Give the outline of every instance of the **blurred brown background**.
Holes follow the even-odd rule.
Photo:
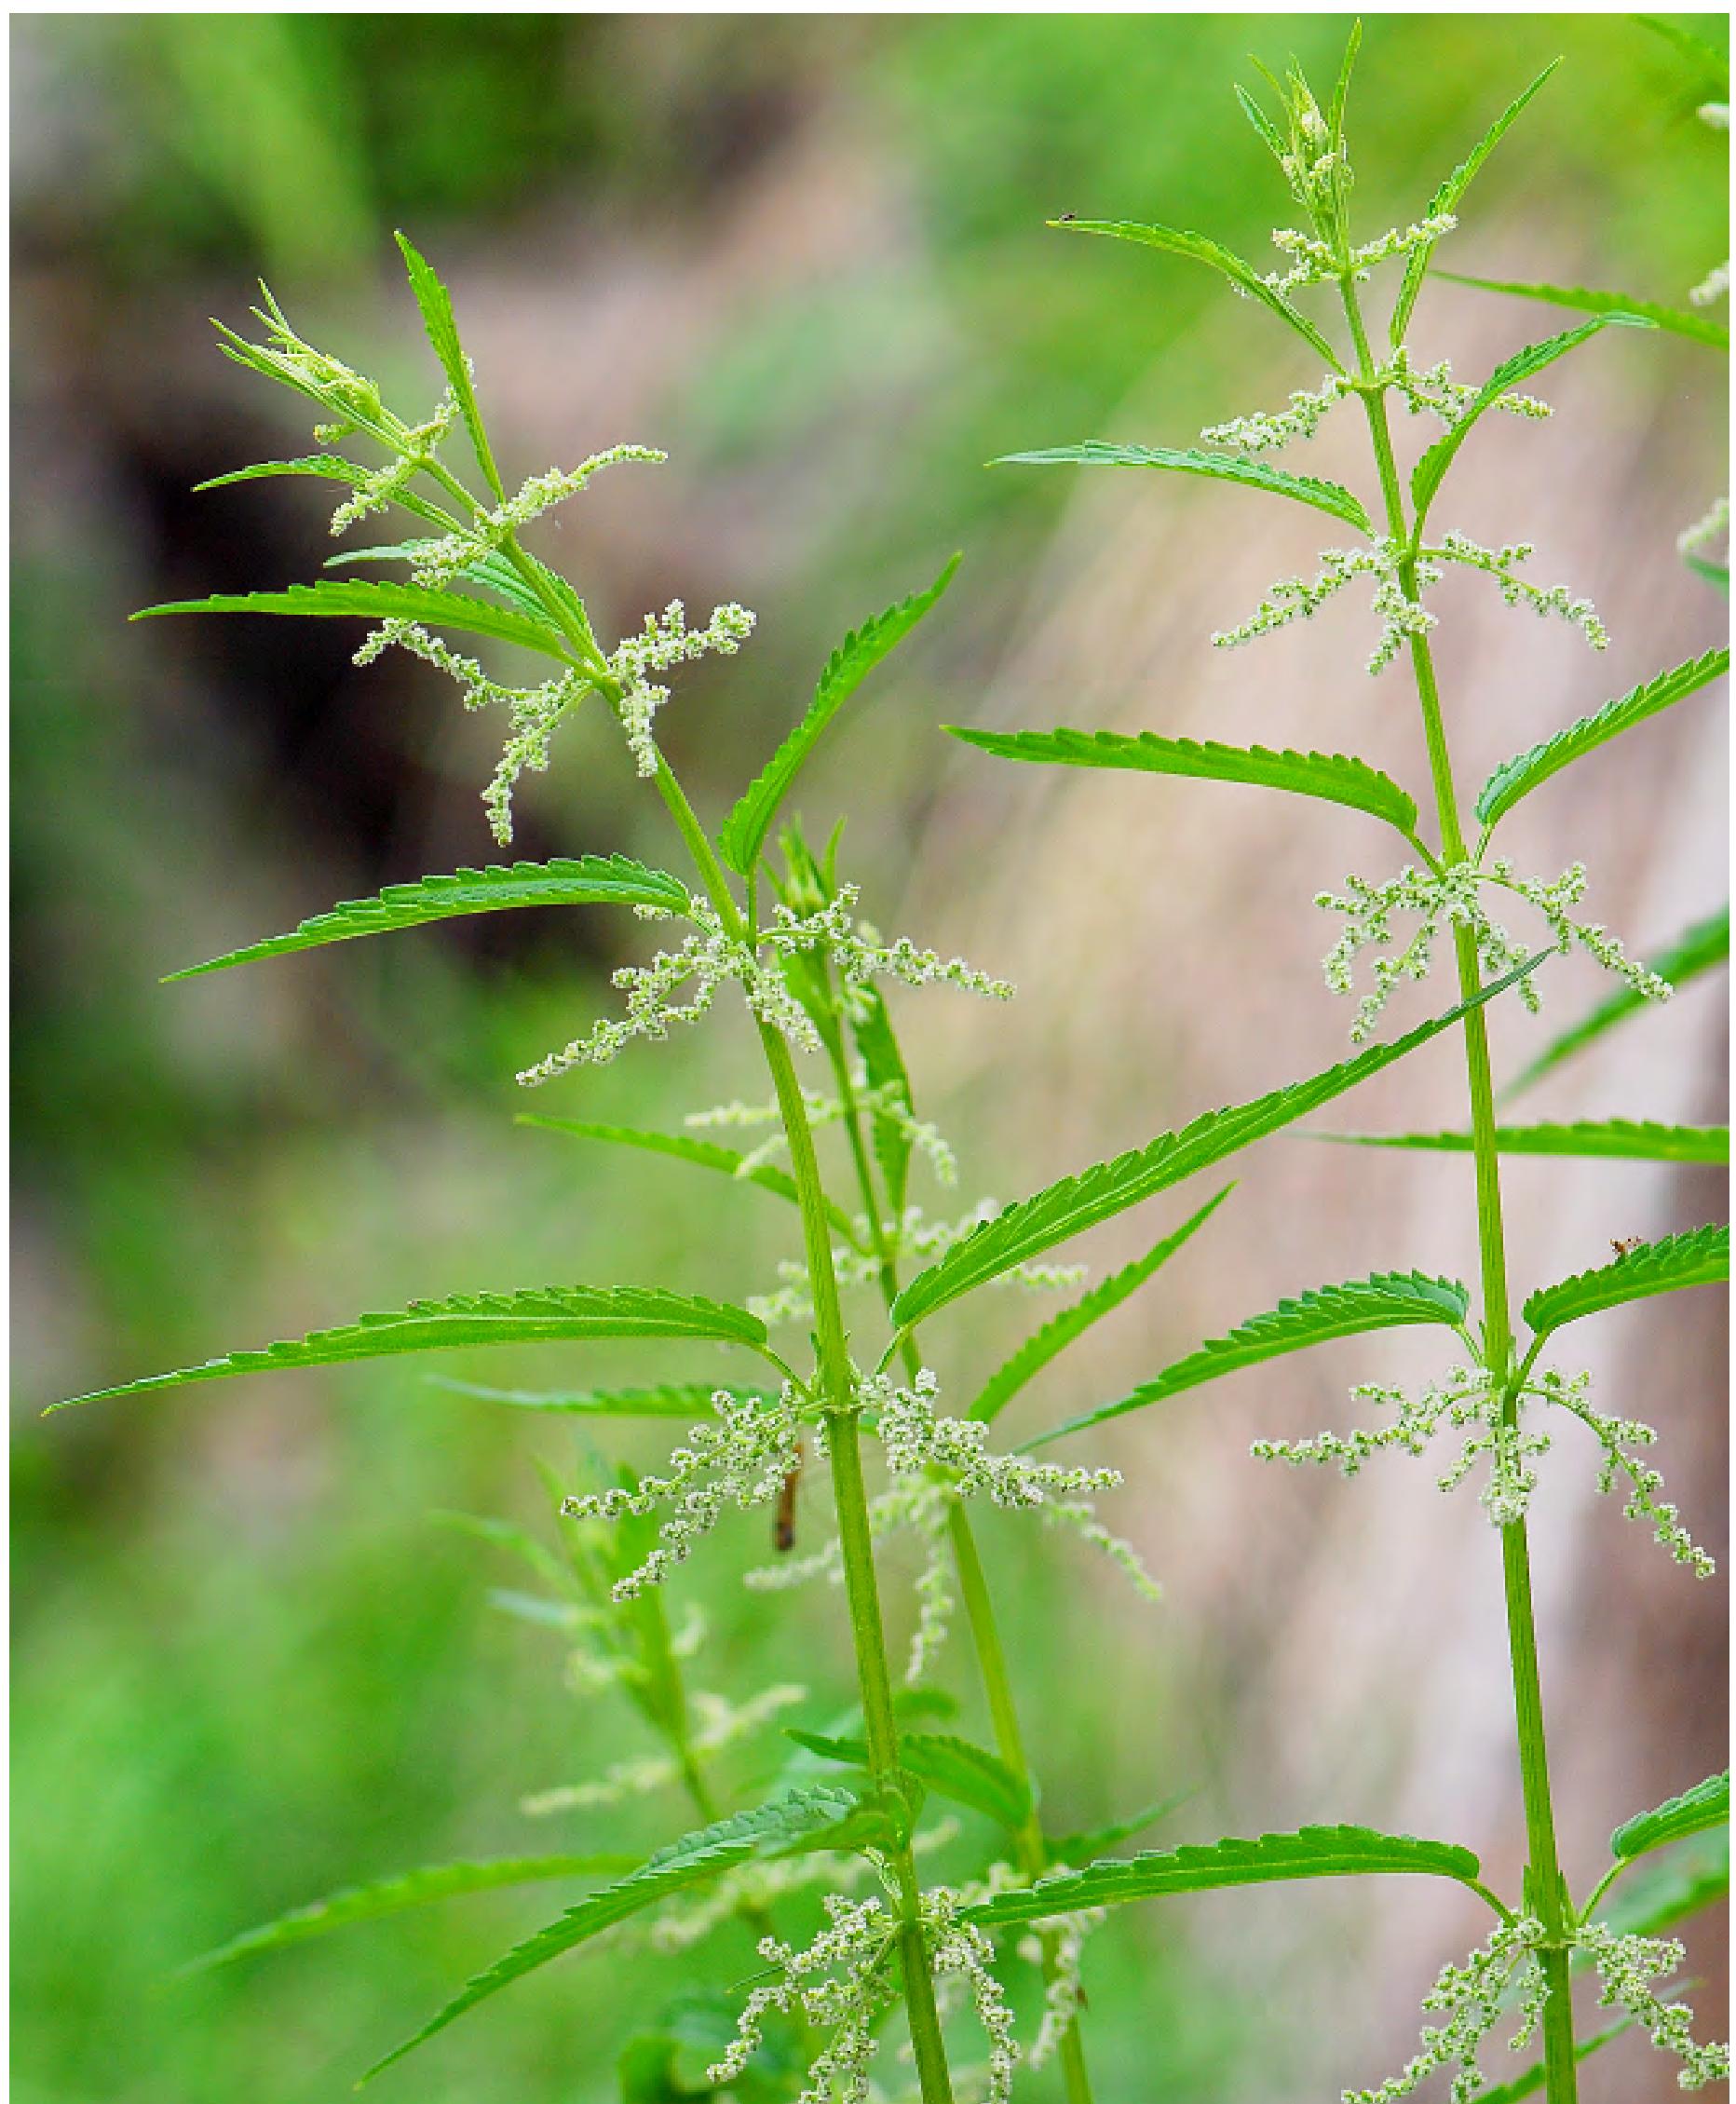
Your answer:
[[[640,938],[603,916],[500,916],[161,989],[158,974],[412,875],[489,859],[477,794],[497,742],[433,674],[405,664],[359,673],[340,624],[163,623],[128,629],[132,608],[310,576],[330,550],[319,494],[286,482],[189,495],[218,471],[306,449],[289,400],[214,355],[204,317],[237,321],[263,270],[294,319],[402,396],[433,399],[430,364],[388,238],[401,224],[452,287],[509,476],[623,439],[667,446],[671,465],[614,471],[545,530],[611,633],[679,593],[692,609],[738,596],[762,627],[741,657],[682,678],[661,723],[701,809],[717,815],[796,709],[843,630],[967,554],[943,604],[804,781],[809,819],[848,813],[847,859],[887,927],[1008,973],[1012,1009],[939,991],[900,1005],[923,1109],[957,1138],[968,1194],[1008,1197],[1339,1056],[1349,1021],[1317,959],[1333,931],[1309,901],[1386,845],[1331,808],[1204,784],[1009,768],[943,741],[937,724],[1146,727],[1360,753],[1413,783],[1423,778],[1402,670],[1360,671],[1373,639],[1354,590],[1305,630],[1213,653],[1274,577],[1310,567],[1313,514],[1194,482],[979,465],[1008,450],[1092,436],[1187,444],[1201,426],[1318,377],[1209,274],[1040,223],[1061,210],[1199,225],[1263,263],[1282,207],[1228,92],[1247,52],[1335,66],[1343,23],[1300,17],[92,16],[13,18],[17,2092],[24,2104],[264,2104],[331,2095],[464,1975],[550,1910],[534,1894],[416,1917],[165,1995],[171,1966],[246,1923],[359,1876],[459,1854],[614,1843],[605,1814],[526,1829],[524,1792],[592,1771],[622,1750],[620,1724],[561,1686],[557,1647],[492,1613],[497,1572],[431,1509],[504,1510],[541,1523],[533,1453],[565,1463],[560,1433],[427,1389],[414,1369],[346,1370],[40,1422],[46,1400],[327,1322],[364,1305],[546,1279],[666,1279],[696,1292],[763,1289],[789,1224],[753,1195],[513,1129],[513,1073],[611,1000],[605,974]],[[1495,1544],[1471,1492],[1440,1498],[1428,1467],[1271,1472],[1248,1459],[1258,1436],[1345,1422],[1350,1381],[1426,1378],[1440,1363],[1406,1339],[1332,1348],[1132,1419],[1104,1443],[1131,1483],[1105,1515],[1134,1537],[1168,1588],[1149,1613],[1062,1544],[986,1525],[1051,1807],[1063,1826],[1194,1785],[1164,1840],[1342,1818],[1465,1839],[1509,1882],[1521,1841]],[[1692,117],[1709,88],[1670,42],[1619,17],[1371,17],[1351,109],[1362,224],[1413,218],[1490,117],[1558,51],[1568,61],[1472,189],[1443,263],[1677,301],[1727,248],[1721,143]],[[1451,522],[1484,540],[1535,539],[1535,574],[1590,593],[1614,639],[1594,659],[1573,631],[1506,613],[1485,579],[1442,589],[1442,668],[1462,779],[1722,635],[1724,611],[1672,541],[1726,483],[1723,361],[1692,344],[1613,332],[1553,370],[1543,428],[1498,425],[1467,445]],[[1228,1895],[1119,1920],[1092,1945],[1094,2050],[1105,2096],[1203,2104],[1331,2097],[1410,2051],[1437,1966],[1483,1931],[1454,1901],[1385,1883]],[[1535,1528],[1552,1741],[1569,1877],[1588,1883],[1610,1826],[1707,1771],[1725,1747],[1723,1581],[1700,1587],[1594,1493],[1590,1446],[1564,1419]],[[1020,1405],[1021,1432],[1072,1415],[1282,1294],[1374,1269],[1474,1269],[1469,1167],[1281,1139],[1244,1160],[1239,1191],[1142,1300]],[[1536,873],[1583,857],[1592,908],[1644,954],[1724,898],[1726,775],[1720,702],[1697,699],[1541,793],[1510,823],[1510,852]],[[1576,1336],[1605,1405],[1631,1409],[1663,1433],[1660,1460],[1697,1538],[1721,1555],[1725,1531],[1725,1334],[1710,1293],[1603,1318]],[[550,1971],[444,2039],[407,2082],[488,2104],[613,2096],[614,2045],[668,1979]],[[1611,1236],[1649,1235],[1720,1215],[1709,1171],[1516,1161],[1508,1175],[1515,1277],[1528,1286],[1599,1261]],[[1723,1116],[1727,990],[1720,973],[1565,1066],[1526,1113]],[[591,727],[522,799],[518,852],[663,851],[622,754]],[[723,1026],[566,1083],[538,1108],[671,1126],[705,1102],[757,1091],[739,1031]],[[833,1602],[713,1605],[711,1685],[805,1677],[834,1701],[848,1683]],[[1466,377],[1551,330],[1552,313],[1441,284],[1425,292],[1416,340]],[[1457,1121],[1459,1074],[1447,1044],[1337,1106],[1340,1128],[1429,1128]],[[1497,1056],[1512,1070],[1604,990],[1588,966],[1553,967],[1540,1023],[1502,1011]],[[1034,1316],[1002,1301],[954,1326],[950,1387],[989,1367]],[[1627,2040],[1589,2066],[1587,2099],[1662,2099],[1674,2075]],[[1721,1928],[1689,1935],[1708,2029],[1723,2023]],[[1307,470],[1366,482],[1352,416],[1317,440]],[[1159,1231],[1143,1212],[1083,1250],[1100,1276]],[[724,1544],[712,1573],[758,1560],[758,1536]],[[631,1839],[662,1838],[670,1815],[638,1807]],[[533,1383],[600,1369],[516,1361]]]

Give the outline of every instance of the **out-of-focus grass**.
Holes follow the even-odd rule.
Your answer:
[[[1227,94],[1244,48],[1330,69],[1343,24],[1292,17],[927,17],[901,21],[495,17],[234,16],[44,18],[19,23],[20,398],[81,401],[79,383],[41,364],[112,310],[178,415],[146,432],[119,386],[90,383],[75,460],[25,446],[15,643],[19,1420],[14,1445],[16,2079],[20,2104],[290,2104],[332,2091],[553,1903],[508,1894],[362,1931],[161,1993],[164,1975],[238,1927],[344,1881],[454,1854],[615,1841],[599,1814],[543,1837],[514,1810],[520,1794],[592,1771],[636,1743],[619,1717],[563,1689],[557,1643],[492,1613],[489,1554],[429,1523],[439,1507],[542,1515],[531,1455],[566,1461],[566,1433],[444,1396],[403,1367],[237,1387],[36,1422],[50,1395],[428,1293],[555,1279],[661,1280],[716,1294],[753,1291],[791,1243],[775,1201],[512,1127],[511,1072],[605,1000],[612,928],[356,946],[191,987],[157,989],[156,973],[329,901],[337,864],[374,878],[431,808],[464,813],[463,854],[486,856],[467,783],[450,796],[426,731],[446,697],[356,686],[382,786],[332,804],[314,718],[270,742],[241,709],[208,711],[224,659],[164,658],[122,618],[178,562],[142,495],[142,461],[188,482],[232,460],[186,455],[216,364],[176,369],[189,313],[237,305],[254,268],[363,307],[398,220],[464,249],[581,221],[604,238],[674,243],[784,140],[821,137],[894,211],[895,238],[774,303],[743,305],[669,387],[668,437],[699,474],[804,498],[801,462],[868,398],[886,420],[774,585],[766,635],[674,734],[712,805],[745,778],[844,624],[915,583],[932,550],[970,550],[948,631],[805,800],[848,792],[864,812],[855,853],[889,874],[927,791],[931,731],[992,668],[1063,487],[979,469],[1010,446],[1095,434],[1219,292],[1207,274],[1041,230],[1065,210],[1203,225],[1263,261],[1275,192]],[[1670,300],[1725,250],[1717,160],[1669,49],[1612,18],[1428,17],[1371,21],[1354,127],[1370,226],[1414,215],[1493,112],[1558,49],[1570,61],[1482,182],[1454,260],[1550,276],[1562,238],[1587,276]],[[1056,1823],[1081,1824],[1191,1782],[1207,1787],[1176,1831],[1210,1826],[1210,1718],[1176,1715],[1153,1627],[1058,1547],[1034,1557],[988,1527],[1024,1687],[1050,1691],[1038,1737]],[[676,1975],[605,1954],[561,1966],[455,2030],[400,2082],[477,2104],[605,2097],[614,2053]],[[1269,2096],[1265,2039],[1149,1917],[1106,1931],[1092,1956],[1096,2035],[1105,2095]],[[696,1678],[738,1694],[777,1676],[848,1699],[834,1601],[764,1602],[707,1583],[715,1632]],[[644,1053],[544,1106],[651,1123],[754,1086],[741,1039],[720,1033]],[[611,809],[626,772],[576,736],[573,781],[534,807],[550,844],[658,848]],[[1163,434],[1305,382],[1250,357],[1242,376],[1163,365]],[[468,1370],[545,1385],[617,1364],[559,1355]],[[684,1822],[671,1802],[634,1809],[631,1836],[652,1843]],[[764,1545],[737,1532],[718,1556],[739,1569]],[[1080,1625],[1114,1613],[1081,1672]],[[866,758],[895,801],[863,793]]]

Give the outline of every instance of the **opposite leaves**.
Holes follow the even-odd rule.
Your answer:
[[[955,555],[932,585],[869,620],[848,635],[825,665],[808,710],[737,805],[718,837],[727,865],[744,876],[752,871],[781,801],[838,710],[873,669],[909,633],[946,590],[961,559]]]
[[[1459,1330],[1468,1317],[1469,1293],[1458,1282],[1414,1273],[1389,1273],[1306,1292],[1213,1339],[1128,1395],[1084,1415],[1030,1443],[1036,1446],[1159,1402],[1242,1368],[1336,1338],[1393,1327],[1433,1323]]]
[[[961,1918],[992,1931],[1084,1908],[1229,1886],[1342,1876],[1405,1873],[1444,1876],[1474,1887],[1480,1873],[1479,1859],[1469,1850],[1445,1843],[1382,1834],[1362,1826],[1307,1826],[1295,1833],[1268,1834],[1252,1839],[1226,1839],[1209,1845],[1144,1853],[1125,1861],[1100,1861],[1079,1871],[1041,1879],[1029,1890],[1008,1892],[961,1911]]]
[[[943,727],[963,741],[1001,758],[1036,763],[1126,769],[1257,785],[1331,801],[1382,819],[1409,839],[1414,837],[1418,813],[1414,799],[1387,775],[1354,756],[1228,746],[1213,741],[1164,738],[1149,732],[1133,735],[1061,728],[1053,731],[1000,733],[949,725]]]
[[[1532,1294],[1524,1305],[1524,1317],[1539,1338],[1580,1317],[1652,1295],[1728,1280],[1729,1227],[1708,1226],[1634,1248],[1607,1264]]]
[[[53,1410],[257,1372],[305,1368],[417,1351],[488,1344],[656,1337],[727,1342],[756,1348],[766,1342],[766,1325],[744,1309],[656,1289],[551,1287],[498,1295],[454,1296],[444,1299],[412,1302],[404,1310],[364,1314],[350,1324],[232,1354],[197,1365],[102,1389],[51,1406]]]
[[[993,465],[1101,465],[1153,468],[1224,481],[1284,495],[1333,516],[1374,538],[1376,530],[1363,504],[1348,488],[1326,481],[1291,474],[1252,458],[1192,449],[1179,450],[1093,441],[1000,456]]]
[[[679,916],[692,905],[686,888],[677,878],[618,855],[461,870],[387,888],[375,898],[342,903],[327,913],[309,918],[289,934],[272,938],[168,975],[169,981],[186,979],[242,963],[288,954],[332,943],[416,927],[452,917],[515,908],[597,903],[642,905]]]
[[[1515,804],[1553,775],[1594,750],[1729,672],[1729,650],[1715,649],[1654,677],[1495,769],[1479,792],[1475,811],[1485,829],[1492,829]]]

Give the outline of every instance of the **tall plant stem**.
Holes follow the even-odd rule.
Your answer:
[[[1505,1605],[1528,1858],[1526,1905],[1544,1927],[1539,1954],[1547,1991],[1542,2019],[1547,2104],[1578,2104],[1577,2065],[1566,1939],[1573,1913],[1560,1868],[1550,1784],[1526,1525],[1523,1514],[1501,1527]],[[1480,1006],[1467,1011],[1463,1024],[1476,1182],[1485,1367],[1501,1383],[1501,1414],[1508,1430],[1516,1427],[1520,1379],[1514,1360],[1492,1081],[1485,1011]],[[1397,572],[1405,599],[1420,604],[1416,556],[1391,443],[1385,406],[1351,276],[1347,270],[1340,281],[1390,536],[1402,550]],[[1436,676],[1427,634],[1412,631],[1409,645],[1434,791],[1444,866],[1468,861]],[[1474,932],[1459,924],[1453,932],[1460,998],[1469,1003],[1483,990]]]
[[[1037,1810],[1035,1785],[1024,1746],[1014,1694],[985,1572],[968,1515],[961,1501],[953,1498],[948,1506],[948,1536],[998,1754],[1022,1788],[1030,1809],[1013,1838],[1017,1867],[1033,1883],[1051,1866],[1047,1842]],[[828,1039],[828,1049],[844,1111],[844,1123],[868,1220],[880,1288],[889,1313],[899,1289],[897,1256],[888,1242],[861,1125],[861,1113],[841,1037]],[[1058,2054],[1068,2104],[1094,2104],[1077,2015],[1063,2032]],[[1052,1985],[1059,1975],[1058,1938],[1053,1931],[1040,1931],[1045,1985]],[[915,1333],[906,1332],[900,1347],[906,1369],[913,1378],[921,1368]]]

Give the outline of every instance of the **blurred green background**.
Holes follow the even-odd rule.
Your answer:
[[[15,2057],[20,2104],[290,2104],[332,2096],[479,1964],[552,1910],[546,1894],[468,1901],[165,1991],[173,1966],[244,1925],[349,1880],[450,1856],[614,1844],[623,1824],[599,1812],[534,1826],[517,1801],[634,1748],[626,1717],[562,1685],[560,1641],[490,1609],[507,1569],[429,1515],[452,1508],[547,1522],[532,1456],[569,1463],[562,1432],[441,1394],[411,1367],[332,1373],[38,1421],[49,1398],[423,1295],[551,1280],[653,1280],[726,1296],[764,1288],[790,1226],[771,1201],[513,1128],[512,1070],[583,1025],[634,931],[602,915],[500,916],[167,990],[157,975],[387,882],[490,856],[477,799],[495,739],[420,667],[350,668],[351,631],[317,623],[125,624],[143,603],[310,577],[329,550],[319,495],[285,482],[190,495],[203,476],[306,447],[296,410],[215,357],[203,317],[238,320],[262,272],[303,329],[415,402],[436,390],[389,236],[403,225],[452,283],[509,478],[626,438],[667,446],[669,468],[616,470],[544,540],[612,625],[680,593],[693,609],[739,595],[762,620],[750,651],[682,678],[666,736],[698,805],[719,813],[768,749],[843,630],[969,552],[955,592],[804,799],[816,822],[848,807],[852,865],[888,899],[935,811],[937,723],[969,717],[1034,597],[1068,479],[983,473],[993,454],[1099,432],[1137,389],[1158,441],[1293,386],[1255,330],[1240,372],[1171,356],[1223,295],[1214,277],[1057,242],[1041,222],[1063,210],[1196,225],[1261,257],[1278,200],[1228,92],[1250,50],[1331,75],[1345,22],[1299,17],[215,16],[14,16]],[[1618,16],[1369,18],[1351,123],[1363,225],[1409,220],[1500,105],[1556,52],[1568,61],[1480,182],[1455,266],[1567,276],[1675,302],[1727,249],[1720,155],[1691,112],[1709,88],[1669,42]],[[1187,1628],[1145,1620],[1058,1545],[1033,1555],[988,1527],[1056,1824],[1085,1825],[1183,1784],[1205,1785],[1184,1838],[1217,1832],[1211,1768],[1239,1662],[1174,1663]],[[1096,2037],[1105,2098],[1298,2098],[1293,2022],[1311,1977],[1238,1984],[1180,1928],[1142,1918],[1092,1946]],[[397,2083],[469,2104],[582,2104],[612,2095],[614,2054],[677,1974],[605,1954],[558,1967],[454,2031]],[[698,1682],[741,1695],[769,1678],[805,1680],[819,1716],[848,1695],[834,1601],[757,1602],[718,1584]],[[518,853],[662,849],[614,741],[584,727],[522,799]],[[723,1027],[636,1055],[537,1107],[647,1124],[756,1087],[742,1035]],[[1717,361],[1675,346],[1624,369],[1661,429],[1722,394]],[[1363,2035],[1307,2048],[1339,2081],[1375,2079],[1415,2004],[1364,1997]],[[467,1368],[491,1379],[652,1376],[640,1356]],[[1087,1613],[1113,1624],[1103,1674],[1062,1680]],[[626,1816],[633,1845],[683,1825],[679,1808],[649,1801]],[[758,1530],[733,1529],[712,1570],[759,1560]],[[995,1164],[1003,1196],[1038,1179],[1014,1155]],[[1717,1650],[1689,1649],[1714,1712]],[[924,1104],[971,1133],[970,1104]]]

